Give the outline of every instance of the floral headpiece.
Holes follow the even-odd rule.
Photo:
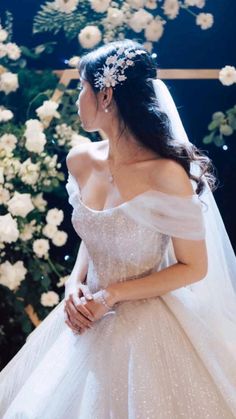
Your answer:
[[[130,51],[131,48],[125,49],[124,47],[120,47],[117,51],[117,53],[110,56],[106,59],[105,63],[102,68],[102,72],[97,71],[94,77],[95,83],[93,84],[101,90],[105,87],[113,87],[118,84],[122,84],[123,81],[127,79],[124,72],[129,66],[132,66],[136,63],[131,59],[137,55],[146,54],[148,53],[144,50],[139,49],[134,51]],[[124,57],[121,56],[124,54]]]

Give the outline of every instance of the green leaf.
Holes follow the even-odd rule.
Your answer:
[[[210,131],[214,130],[220,126],[222,122],[223,121],[219,118],[220,119],[216,119],[211,122],[208,126],[208,128]]]
[[[204,144],[210,144],[213,140],[214,132],[211,133],[203,138],[203,140],[202,140]]]
[[[228,122],[230,126],[231,126],[233,130],[236,130],[236,117],[235,115],[231,113],[231,114],[228,115]]]
[[[224,145],[225,143],[223,137],[219,136],[214,137],[214,141],[213,139],[215,145],[218,147],[220,147]]]
[[[32,324],[26,317],[23,321],[22,326],[23,331],[27,334],[29,334],[31,332],[32,328]]]
[[[41,284],[44,289],[48,290],[49,287],[51,283],[51,281],[49,277],[45,277],[41,280]]]

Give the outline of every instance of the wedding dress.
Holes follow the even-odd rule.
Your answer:
[[[26,343],[0,375],[0,402],[2,418],[7,419],[156,419],[202,418],[219,419],[236,417],[236,389],[235,360],[230,351],[226,352],[224,344],[213,331],[209,330],[198,314],[194,294],[189,287],[184,287],[159,297],[119,303],[112,310],[81,335],[74,335],[64,321],[63,300],[29,336]],[[90,255],[87,280],[90,291],[95,292],[113,282],[141,277],[165,267],[171,235],[199,240],[205,233],[202,212],[202,205],[196,195],[182,198],[150,190],[116,207],[99,211],[89,208],[83,203],[78,185],[70,173],[67,186],[70,202],[73,206],[72,221],[76,231],[84,241]],[[154,199],[156,203],[154,217],[159,219],[154,229],[147,225],[138,222],[132,216],[136,208],[144,207],[149,198]]]
[[[172,291],[158,297],[118,303],[105,315],[81,335],[74,335],[64,321],[64,299],[29,336],[25,344],[0,374],[0,418],[5,419],[209,419],[236,419],[236,341],[234,309],[234,293],[230,278],[234,277],[235,267],[232,249],[227,238],[220,239],[226,234],[221,218],[217,219],[212,195],[209,190],[200,198],[195,193],[184,198],[151,189],[115,207],[97,210],[88,207],[83,201],[80,186],[70,173],[67,185],[69,201],[73,207],[72,222],[76,232],[83,240],[88,250],[89,262],[86,282],[93,293],[116,281],[134,280],[147,275],[165,268],[176,262],[171,237],[195,240],[206,238],[208,246],[209,270],[206,278],[193,284]]]

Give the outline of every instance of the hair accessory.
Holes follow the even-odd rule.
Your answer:
[[[139,49],[131,51],[133,48],[124,49],[124,47],[120,47],[115,54],[112,55],[107,58],[102,68],[101,67],[102,72],[98,71],[95,74],[94,78],[95,82],[94,83],[95,87],[97,87],[101,90],[106,87],[115,87],[118,83],[122,84],[123,81],[127,79],[124,73],[127,68],[134,65],[136,63],[131,59],[137,55],[146,54],[148,53],[144,50]]]

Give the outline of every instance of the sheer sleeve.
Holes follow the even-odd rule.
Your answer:
[[[79,193],[79,186],[74,176],[69,172],[68,171],[68,176],[66,185],[66,189],[68,194],[68,201],[75,210],[77,206],[77,205]]]
[[[155,190],[150,190],[130,202],[130,205],[123,207],[129,216],[141,223],[164,234],[175,237],[192,240],[199,240],[204,239],[205,235],[204,210],[204,206],[197,194],[182,197],[175,195],[171,195]]]

